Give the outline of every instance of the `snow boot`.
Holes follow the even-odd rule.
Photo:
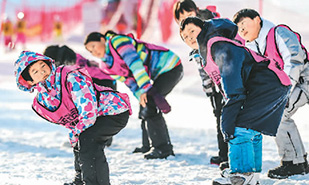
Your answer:
[[[169,155],[175,156],[175,155],[172,148],[171,148],[167,150],[163,150],[158,148],[152,148],[149,152],[144,155],[144,158],[147,159],[165,159],[169,156],[171,156]]]
[[[281,166],[278,167],[270,170],[268,172],[268,177],[278,179],[284,179],[290,177],[288,176],[297,175],[303,175],[308,173],[309,172],[307,159],[304,163],[293,164],[293,162],[291,161],[282,161]]]
[[[252,173],[254,172],[251,172],[247,173],[239,173],[231,174],[229,178],[231,182],[232,185],[255,185],[259,184],[258,179],[258,174]]]
[[[140,147],[136,147],[134,151],[132,152],[135,153],[148,153],[146,152],[150,151],[151,148],[149,147],[144,146]]]
[[[214,179],[212,183],[212,185],[231,185],[230,179],[229,178],[221,177],[220,178]]]
[[[64,183],[64,185],[83,185],[83,182],[80,181],[76,182],[78,181],[74,181],[69,183]]]
[[[237,173],[231,174],[227,177],[224,177],[218,178],[212,181],[212,184],[215,185],[259,185],[259,183],[258,178],[259,180],[258,174],[252,173],[254,172],[251,172],[247,173]]]
[[[64,185],[83,185],[84,184],[81,180],[81,176],[76,176],[73,182],[68,183],[64,183]]]
[[[222,172],[223,170],[229,168],[229,162],[228,161],[224,161],[220,163],[219,168]]]
[[[225,161],[228,161],[228,159],[223,158],[219,156],[214,156],[210,158],[210,163],[213,164],[218,165],[219,167],[220,163],[221,163]]]
[[[259,174],[251,172],[245,173],[238,173],[230,174],[229,175],[228,170],[224,170],[221,174],[222,177],[220,178],[214,179],[212,184],[215,185],[259,185]]]

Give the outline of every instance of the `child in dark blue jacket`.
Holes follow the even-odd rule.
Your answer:
[[[217,131],[218,152],[218,156],[212,156],[210,159],[210,163],[220,165],[220,169],[228,167],[228,148],[227,143],[224,142],[220,127],[222,108],[224,104],[224,101],[221,93],[217,91],[214,85],[211,80],[198,61],[201,59],[195,58],[195,54],[197,54],[199,50],[194,49],[189,53],[190,61],[197,61],[198,67],[198,71],[202,81],[202,86],[205,93],[207,97],[209,97],[213,110],[214,116],[216,117]],[[173,9],[175,21],[180,24],[182,20],[190,16],[195,16],[203,20],[206,20],[219,17],[219,13],[211,11],[207,9],[199,9],[193,0],[178,0],[174,5],[174,9]],[[187,45],[191,47],[190,43]],[[209,7],[214,7],[213,5]]]
[[[182,22],[180,32],[182,37],[185,42],[192,42],[199,51],[204,60],[203,63],[204,69],[221,91],[226,100],[226,104],[223,108],[221,125],[223,135],[229,146],[229,159],[230,169],[223,171],[223,178],[215,179],[213,184],[258,184],[258,179],[257,172],[261,172],[262,162],[262,137],[261,133],[275,137],[287,99],[287,95],[291,83],[287,75],[276,67],[272,61],[246,48],[239,43],[233,40],[237,33],[237,26],[232,22],[227,19],[215,19],[208,21],[203,21],[196,17],[189,17]]]

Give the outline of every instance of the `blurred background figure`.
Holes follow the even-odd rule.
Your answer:
[[[57,15],[55,16],[53,31],[53,38],[54,38],[53,40],[58,43],[59,42],[63,42],[63,38],[62,29],[63,27],[62,22],[59,16]]]
[[[26,50],[26,22],[24,18],[24,16],[25,16],[23,12],[19,12],[17,15],[17,20],[15,29],[16,31],[15,30],[16,36],[16,40],[15,45],[21,44],[23,50]]]
[[[118,33],[124,34],[125,33],[131,32],[136,29],[137,11],[138,0],[108,0],[106,6],[105,4],[102,12],[103,12],[101,27],[101,32],[104,33],[108,30],[111,29],[116,29]]]
[[[4,38],[4,42],[5,52],[9,52],[12,51],[15,47],[14,43],[12,39],[12,38],[14,34],[14,29],[13,24],[9,18],[7,17],[5,17],[3,22],[1,26],[1,33],[3,34]]]

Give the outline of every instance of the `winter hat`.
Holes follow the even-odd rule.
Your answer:
[[[32,92],[33,90],[33,86],[30,85],[21,75],[24,70],[31,64],[39,60],[47,61],[50,63],[50,67],[52,71],[55,71],[55,67],[54,62],[51,58],[49,58],[41,54],[29,51],[23,51],[17,60],[14,65],[14,74],[16,78],[16,83],[19,89],[23,91],[28,91]]]

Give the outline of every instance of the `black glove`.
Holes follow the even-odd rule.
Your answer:
[[[229,141],[235,138],[235,136],[234,135],[230,135],[226,133],[224,133],[224,142],[228,143]]]
[[[146,93],[149,95],[153,97],[151,98],[153,98],[156,105],[162,112],[166,114],[167,113],[171,111],[171,107],[166,100],[162,95],[158,93],[155,87],[153,87]]]

